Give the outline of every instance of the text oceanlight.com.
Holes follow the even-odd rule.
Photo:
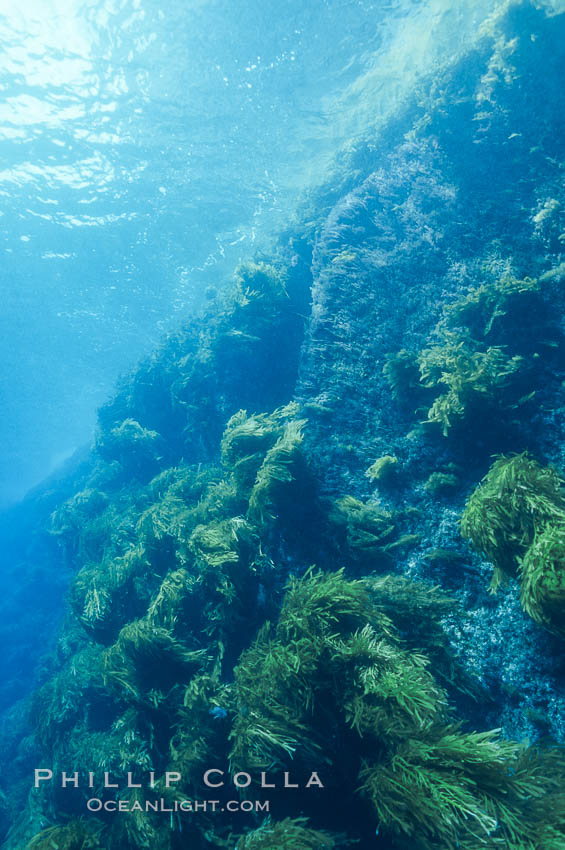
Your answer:
[[[103,811],[111,813],[116,812],[124,813],[139,812],[177,813],[220,812],[269,812],[270,801],[248,800],[232,800],[222,803],[218,800],[183,800],[167,801],[162,798],[151,800],[119,800],[113,799],[104,801],[98,798],[92,798],[87,801],[86,806],[89,811],[93,813]]]

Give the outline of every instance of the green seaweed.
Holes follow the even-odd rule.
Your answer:
[[[257,474],[249,499],[248,517],[260,528],[264,527],[268,522],[274,519],[277,505],[290,484],[299,478],[304,467],[301,450],[305,420],[292,420],[285,425],[284,432],[267,452]]]
[[[292,461],[291,456],[299,446],[302,439],[302,429],[306,420],[297,420],[298,408],[297,403],[291,403],[268,414],[259,414],[249,415],[243,410],[238,411],[228,422],[222,438],[221,447],[223,466],[231,470],[240,492],[248,500],[253,488],[257,483],[256,478],[262,466],[265,462],[267,453],[279,442],[278,459],[272,456],[272,465],[277,463],[282,467],[287,467]],[[262,477],[266,479],[267,475],[264,471]]]
[[[510,277],[503,277],[497,281],[473,287],[468,293],[445,307],[445,322],[450,327],[467,327],[476,338],[494,336],[510,327],[515,330],[517,324],[521,325],[520,317],[527,316],[529,321],[539,313],[542,302],[542,281],[528,277],[522,280]]]
[[[105,651],[103,660],[105,681],[125,698],[139,704],[145,704],[155,708],[159,706],[165,701],[172,691],[189,682],[195,671],[205,664],[207,657],[205,651],[199,648],[189,648],[175,638],[170,631],[146,621],[140,620],[123,627],[115,644],[109,649]]]
[[[468,499],[461,521],[461,532],[485,558],[492,562],[495,568],[492,585],[495,590],[504,575],[516,576],[522,559],[537,533],[542,530],[548,522],[562,522],[565,517],[565,500],[562,489],[562,482],[556,471],[549,467],[544,468],[526,453],[510,457],[501,457],[496,460],[485,477]]]
[[[133,418],[126,418],[120,424],[115,426],[108,431],[100,431],[95,446],[96,450],[105,461],[118,461],[128,474],[147,478],[156,471],[162,458],[163,446],[162,439],[157,431],[146,428]]]
[[[428,850],[440,846],[446,850],[461,848],[522,848],[562,850],[565,842],[563,819],[565,801],[561,786],[563,771],[562,757],[556,752],[541,754],[522,745],[500,739],[496,732],[463,733],[457,727],[445,726],[431,731],[423,737],[403,742],[389,760],[376,765],[366,761],[361,771],[361,793],[370,798],[383,829],[399,835],[401,846],[411,846]]]
[[[374,461],[366,471],[365,475],[372,480],[384,485],[389,484],[394,481],[398,473],[399,462],[397,456],[385,455]]]
[[[424,559],[433,565],[453,566],[460,565],[465,560],[465,556],[456,550],[455,549],[441,548],[433,548],[424,553]]]
[[[393,575],[365,578],[365,583],[377,608],[389,617],[408,647],[418,652],[424,652],[432,663],[434,675],[444,686],[477,698],[479,690],[478,684],[464,669],[462,664],[454,654],[448,637],[443,625],[444,619],[463,616],[460,606],[455,599],[442,591],[439,587]]]
[[[423,425],[439,427],[446,438],[453,430],[471,432],[486,415],[501,421],[507,421],[512,412],[533,398],[534,390],[532,375],[562,343],[562,332],[547,308],[544,298],[543,279],[525,278],[521,280],[506,276],[498,280],[472,287],[469,292],[444,308],[442,316],[431,337],[435,341],[418,352],[409,352],[404,349],[387,356],[383,371],[395,398],[412,402],[415,408],[427,410]]]
[[[124,555],[96,565],[89,565],[82,568],[71,585],[70,602],[73,610],[86,631],[103,644],[115,638],[123,625],[141,615],[148,604],[151,585],[146,579],[149,569],[149,562],[142,547],[137,546]]]
[[[340,533],[340,541],[342,548],[349,552],[353,560],[371,564],[388,563],[389,559],[386,550],[387,545],[391,543],[396,530],[395,520],[392,514],[381,507],[378,502],[365,503],[351,496],[345,496],[332,502],[329,514],[329,520]]]
[[[401,846],[405,840],[424,850],[440,845],[450,850],[478,841],[488,847],[514,847],[521,834],[528,837],[531,847],[541,847],[539,836],[546,836],[553,848],[562,847],[565,799],[559,789],[565,766],[558,752],[541,754],[499,737],[497,731],[465,733],[449,719],[445,692],[437,685],[423,653],[403,648],[384,609],[394,610],[396,600],[404,600],[404,617],[410,616],[408,581],[383,580],[372,585],[370,595],[366,583],[347,581],[342,573],[324,574],[311,571],[303,579],[290,581],[277,626],[266,626],[250,650],[242,654],[234,674],[238,711],[232,731],[232,766],[260,767],[327,760],[335,765],[343,756],[327,747],[343,726],[355,733],[349,738],[347,758],[358,770],[358,791],[375,812],[381,830]],[[416,599],[426,599],[431,612],[445,610],[452,604],[433,589],[416,588]],[[379,608],[379,590],[384,601]]]
[[[259,263],[248,261],[237,266],[234,275],[237,293],[237,304],[245,307],[258,301],[266,301],[270,303],[288,299],[288,293],[284,283],[284,277],[273,265],[260,262]]]
[[[459,479],[453,474],[440,471],[433,471],[424,484],[424,488],[431,496],[440,496],[450,494],[459,487]]]
[[[267,820],[263,825],[240,838],[235,845],[236,850],[279,850],[283,848],[287,850],[336,850],[336,848],[348,846],[348,842],[344,841],[342,837],[333,835],[325,831],[309,828],[307,818],[286,818],[280,821]]]
[[[446,332],[442,343],[419,353],[420,379],[423,386],[435,391],[437,395],[427,414],[426,423],[439,425],[445,437],[453,428],[476,420],[479,416],[487,414],[495,415],[494,410],[513,408],[526,400],[512,397],[508,391],[517,375],[524,370],[524,358],[517,356],[509,356],[501,347],[489,347],[484,351],[477,351],[464,339],[450,332]]]
[[[44,685],[35,697],[32,720],[45,758],[56,767],[97,770],[96,785],[67,801],[58,793],[37,803],[43,814],[55,811],[62,825],[38,833],[30,846],[89,847],[99,836],[97,819],[89,819],[87,829],[64,821],[89,794],[103,794],[102,771],[156,772],[155,792],[170,802],[200,795],[202,773],[208,766],[229,764],[232,771],[326,769],[331,782],[340,782],[344,806],[364,815],[363,826],[345,824],[358,837],[370,822],[394,848],[515,848],[563,850],[562,758],[551,750],[540,755],[489,732],[461,731],[449,703],[450,696],[478,693],[451,649],[444,622],[462,615],[454,601],[438,589],[396,576],[373,576],[355,581],[338,572],[309,571],[283,585],[290,571],[299,574],[310,560],[297,556],[297,537],[306,538],[314,561],[349,566],[357,575],[383,566],[420,542],[419,534],[398,534],[399,515],[349,495],[333,501],[318,526],[313,475],[306,460],[303,409],[327,415],[328,406],[310,402],[280,406],[295,386],[297,363],[281,356],[284,380],[263,367],[275,368],[290,332],[302,323],[289,292],[292,273],[260,262],[239,266],[232,294],[215,302],[216,315],[173,338],[124,383],[116,398],[101,413],[96,462],[77,494],[54,513],[53,529],[77,571],[71,590],[71,614]],[[507,414],[519,404],[529,362],[501,340],[523,291],[506,283],[503,293],[475,292],[450,312],[423,351],[389,356],[383,370],[395,396],[420,406],[428,423],[448,433],[477,423],[486,410]],[[163,820],[139,811],[106,821],[103,837],[108,850],[172,850],[182,846],[257,848],[334,848],[348,843],[345,837],[317,829],[320,801],[300,796],[306,818],[291,818],[277,787],[278,821],[253,822],[243,835],[225,815],[215,827],[212,818]],[[518,519],[497,531],[501,560],[522,582],[523,606],[539,621],[554,628],[561,602],[562,527],[544,503],[535,484],[527,509],[545,517],[521,548]],[[366,473],[381,485],[392,482],[400,464],[393,455],[384,455]],[[429,493],[457,485],[455,472],[447,467],[425,483]],[[182,771],[182,782],[168,790],[163,778],[165,769]],[[272,398],[271,413],[247,412],[263,408],[264,397]],[[145,798],[145,790],[127,792],[131,800]]]
[[[103,825],[93,819],[76,818],[63,826],[51,826],[38,833],[27,845],[26,850],[101,850],[105,846],[101,836]]]
[[[387,354],[383,369],[383,373],[392,391],[393,397],[400,401],[412,397],[422,396],[422,386],[420,382],[420,373],[417,353],[402,349],[397,352]]]
[[[520,601],[525,612],[541,625],[565,637],[565,515],[562,520],[555,524],[549,523],[537,534],[521,561],[519,568],[520,588]]]
[[[210,766],[221,763],[225,757],[226,741],[226,727],[229,723],[228,714],[235,711],[234,698],[231,686],[220,681],[218,667],[210,673],[194,676],[184,691],[182,706],[178,709],[176,729],[170,744],[171,770],[182,773],[182,785],[178,787],[179,792],[190,794],[199,793],[202,775]],[[221,709],[220,715],[225,715],[223,719],[217,719],[213,711],[217,708]]]
[[[565,497],[562,487],[563,483],[556,471],[549,467],[543,468],[525,453],[510,458],[500,457],[467,502],[461,521],[462,535],[469,539],[477,550],[493,563],[495,568],[491,586],[494,591],[504,576],[517,577],[520,583],[520,600],[524,611],[538,623],[559,634],[564,635],[563,614],[565,607]]]

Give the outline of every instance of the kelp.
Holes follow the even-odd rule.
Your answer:
[[[334,835],[322,830],[309,828],[307,818],[286,818],[280,821],[266,821],[263,825],[240,838],[235,845],[236,850],[278,850],[283,847],[287,850],[337,850],[337,848],[350,846],[350,842],[344,841],[342,836]]]
[[[102,834],[104,825],[92,819],[76,818],[64,826],[54,826],[46,828],[36,835],[27,845],[26,850],[102,850],[105,846]]]
[[[443,314],[431,337],[432,344],[417,352],[400,351],[387,355],[383,371],[394,397],[412,403],[414,407],[425,412],[424,425],[439,428],[445,438],[453,432],[470,435],[486,417],[506,423],[515,411],[534,397],[535,386],[532,377],[562,344],[562,332],[545,303],[544,278],[519,280],[505,275],[497,281],[480,284],[471,288],[467,294],[444,307]]]
[[[301,453],[301,446],[303,439],[303,428],[307,420],[292,420],[286,424],[283,433],[268,451],[258,471],[249,499],[248,517],[260,528],[264,527],[269,521],[275,518],[277,504],[291,483],[300,478],[304,468],[304,464]]]
[[[436,683],[424,655],[402,648],[390,619],[372,603],[363,583],[347,581],[341,572],[333,574],[310,572],[302,580],[291,580],[276,628],[266,626],[251,649],[243,654],[234,673],[238,710],[232,733],[232,764],[256,767],[329,760],[334,770],[343,771],[343,753],[327,747],[340,727],[349,727],[355,733],[348,740],[347,760],[358,767],[358,792],[375,812],[380,830],[402,846],[405,840],[419,848],[472,846],[477,841],[487,847],[514,848],[524,835],[532,848],[542,848],[540,836],[549,836],[553,848],[564,846],[564,796],[558,787],[565,770],[563,756],[555,750],[544,755],[500,738],[497,731],[466,733],[450,720],[445,693]],[[443,603],[431,593],[434,606]]]
[[[396,478],[398,474],[399,464],[398,457],[391,455],[385,455],[376,459],[366,471],[365,474],[370,480],[375,481],[381,485],[390,485]]]
[[[150,566],[143,547],[136,546],[124,555],[96,565],[85,566],[81,569],[71,585],[70,602],[74,612],[87,632],[100,642],[107,643],[116,637],[123,624],[129,622],[142,614],[149,603],[153,582],[147,581]]]
[[[461,619],[464,615],[460,605],[455,598],[442,591],[440,587],[394,575],[371,577],[364,580],[376,607],[390,618],[399,636],[409,648],[419,653],[423,652],[431,663],[434,675],[448,691],[464,693],[477,699],[480,694],[479,683],[465,670],[461,659],[456,656],[444,627],[444,621],[455,618]]]
[[[260,626],[276,582],[276,570],[260,536],[282,522],[274,514],[295,499],[286,490],[295,483],[302,488],[310,475],[301,453],[303,420],[296,419],[296,404],[265,414],[235,416],[226,429],[222,467],[181,464],[159,472],[149,483],[126,484],[115,494],[87,490],[65,507],[56,521],[78,560],[84,550],[75,541],[108,514],[123,532],[111,535],[77,573],[70,592],[77,638],[57,676],[50,678],[36,697],[34,722],[46,751],[67,767],[81,770],[84,763],[97,770],[151,770],[176,758],[184,767],[186,793],[201,793],[195,782],[205,767],[205,757],[227,758],[225,719],[231,696],[219,679],[222,666],[232,664],[241,644],[250,641],[247,632]],[[169,846],[153,819],[143,813],[129,813],[107,834],[108,847]],[[255,468],[252,477],[243,485],[238,463],[252,445]],[[96,787],[90,792],[104,794],[104,788]],[[64,813],[66,797],[59,804]]]
[[[565,636],[565,517],[556,524],[548,524],[536,535],[521,561],[519,569],[520,585],[520,601],[525,612],[540,624]]]
[[[483,480],[469,498],[461,520],[461,532],[481,554],[494,564],[494,572],[491,586],[494,591],[505,576],[516,577],[520,582],[520,597],[523,609],[539,623],[563,635],[563,614],[565,603],[565,498],[562,479],[554,469],[541,465],[524,453],[513,457],[499,457]]]
[[[420,373],[417,353],[401,349],[396,352],[387,354],[383,368],[383,373],[391,389],[393,396],[397,401],[422,396],[423,390],[420,380]]]
[[[512,408],[524,402],[509,393],[517,375],[525,370],[523,357],[508,355],[502,348],[490,346],[484,351],[478,351],[465,339],[451,333],[445,333],[441,343],[431,348],[425,349],[419,353],[420,381],[423,386],[435,392],[436,397],[427,413],[426,423],[439,425],[444,436],[448,436],[450,430],[482,415],[496,416],[506,408]]]
[[[362,794],[371,799],[382,830],[398,835],[400,848],[411,846],[428,850],[439,846],[451,850],[462,847],[475,850],[479,847],[533,850],[561,850],[565,844],[564,820],[565,802],[561,784],[563,780],[563,755],[556,750],[541,753],[522,745],[500,739],[496,732],[464,733],[456,727],[447,726],[421,738],[404,742],[387,762],[376,765],[365,762],[360,773]]]
[[[252,331],[257,334],[257,324],[258,320],[268,326],[280,308],[281,303],[289,302],[289,295],[284,282],[284,275],[272,265],[262,262],[256,262],[246,261],[237,267],[234,274],[235,292],[232,323],[233,327],[230,333],[234,336],[248,334]]]
[[[225,758],[226,748],[226,735],[235,709],[232,685],[221,682],[218,666],[209,673],[198,675],[193,678],[184,690],[182,705],[178,710],[175,730],[170,743],[170,769],[182,773],[182,783],[176,787],[175,793],[192,795],[200,793],[202,775],[212,765],[222,763]]]
[[[147,479],[154,475],[163,459],[162,455],[164,448],[162,439],[158,432],[144,427],[133,418],[126,418],[120,424],[116,425],[107,432],[100,432],[96,442],[95,449],[105,461],[118,461],[128,475],[138,476]]]
[[[143,703],[157,707],[165,701],[171,690],[189,682],[194,672],[206,662],[207,657],[205,651],[199,648],[189,648],[180,641],[168,630],[147,621],[140,620],[125,626],[121,631],[115,644],[104,653],[103,661],[105,681],[125,698],[136,703]]]
[[[291,450],[301,442],[301,430],[306,421],[297,419],[298,407],[297,403],[291,403],[268,414],[258,414],[248,415],[246,411],[240,410],[230,418],[223,434],[221,444],[222,464],[231,470],[240,492],[248,498],[252,489],[256,483],[256,478],[267,454],[279,440]]]
[[[488,473],[468,499],[461,521],[461,531],[463,536],[471,541],[474,547],[495,565],[494,588],[500,581],[503,573],[512,576],[516,575],[520,561],[531,543],[537,531],[542,529],[548,522],[562,521],[565,516],[565,500],[562,489],[562,480],[552,467],[543,467],[526,453],[509,457],[502,456],[495,461]]]
[[[144,501],[144,496],[137,488],[125,487],[111,498],[108,492],[93,486],[81,491],[66,501],[52,514],[49,533],[54,536],[63,548],[69,562],[76,562],[82,565],[88,562],[94,562],[112,554],[121,555],[130,545],[135,536],[135,526]],[[100,467],[96,467],[92,479],[92,484],[96,484]]]
[[[510,333],[515,334],[519,329],[523,332],[519,341],[527,341],[523,338],[532,334],[532,322],[535,326],[538,333],[545,327],[548,333],[549,318],[546,312],[543,297],[543,280],[532,278],[519,279],[505,276],[496,281],[482,284],[470,289],[468,293],[450,304],[446,305],[444,316],[445,324],[450,328],[459,327],[468,329],[474,338],[494,338],[508,343]]]
[[[377,502],[364,502],[352,496],[344,496],[331,503],[328,518],[338,534],[338,543],[343,553],[347,553],[354,562],[375,567],[391,564],[386,548],[393,542],[396,530],[396,524],[394,516]]]
[[[150,770],[159,764],[156,791],[170,801],[198,795],[204,769],[229,760],[232,771],[284,770],[317,766],[350,778],[350,799],[370,811],[395,847],[408,840],[420,848],[466,846],[476,834],[489,847],[508,846],[512,828],[560,839],[560,825],[551,819],[561,802],[556,795],[551,807],[526,805],[533,795],[545,800],[562,764],[556,756],[551,777],[543,779],[532,755],[492,733],[463,733],[452,719],[446,692],[474,693],[450,649],[441,620],[458,615],[454,602],[437,589],[389,575],[351,581],[342,571],[326,573],[312,569],[302,578],[291,577],[276,622],[264,624],[266,597],[275,588],[276,566],[262,546],[276,524],[287,521],[274,510],[289,498],[287,490],[307,472],[301,452],[301,423],[294,409],[276,412],[270,425],[263,416],[258,444],[243,414],[229,427],[223,469],[204,476],[185,467],[162,473],[148,487],[152,503],[136,525],[137,544],[124,555],[84,568],[73,589],[75,613],[89,634],[107,647],[89,646],[70,656],[64,669],[38,694],[36,726],[45,733],[44,746],[68,767],[89,763],[95,770]],[[395,543],[395,519],[379,505],[345,497],[331,505],[329,522],[352,562],[380,562]],[[283,817],[248,830],[236,839],[243,846],[265,846],[280,841],[307,847],[337,847],[346,839]],[[169,847],[172,837],[152,814],[134,812],[112,822],[104,841],[109,848]],[[185,828],[196,846],[207,846],[202,834],[214,835],[214,824],[208,819]],[[241,457],[259,455],[254,479],[231,472]],[[165,769],[182,771],[182,784],[166,790],[161,777]],[[251,510],[254,494],[266,492],[264,511]],[[145,610],[134,617],[126,605],[129,593]],[[233,684],[224,676],[234,665]]]
[[[450,472],[445,472],[437,470],[432,472],[424,484],[424,489],[432,496],[442,496],[450,494],[459,487],[459,481],[456,475]]]

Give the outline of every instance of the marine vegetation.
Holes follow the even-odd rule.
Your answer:
[[[397,457],[392,455],[385,455],[376,459],[366,471],[365,475],[373,481],[385,486],[392,483],[398,474],[399,462]]]
[[[444,307],[443,315],[432,336],[433,344],[417,352],[400,351],[387,357],[383,371],[395,398],[409,402],[425,415],[423,425],[439,428],[446,438],[452,431],[472,437],[482,424],[481,436],[485,437],[484,420],[489,419],[502,423],[510,421],[514,411],[532,399],[535,387],[534,374],[562,348],[562,331],[548,309],[545,289],[547,277],[520,280],[506,276],[494,282],[484,283],[470,289],[468,293]]]
[[[32,720],[43,760],[58,769],[97,772],[93,789],[40,788],[6,847],[128,850],[237,847],[330,850],[381,837],[392,848],[514,848],[520,834],[529,850],[563,850],[562,759],[552,748],[539,753],[489,732],[472,732],[459,722],[452,704],[481,697],[481,687],[454,652],[445,623],[464,616],[457,602],[435,586],[389,573],[422,539],[414,510],[334,490],[321,496],[323,470],[308,461],[309,424],[302,411],[319,418],[321,411],[279,397],[295,378],[296,360],[280,358],[288,381],[277,375],[272,393],[249,378],[255,368],[263,372],[286,333],[298,331],[289,270],[255,262],[238,268],[232,292],[215,317],[172,339],[123,384],[115,399],[102,410],[94,455],[75,492],[53,512],[51,531],[75,572],[70,588],[68,620],[33,701]],[[511,313],[514,287],[497,300],[475,292],[427,348],[390,357],[384,369],[396,395],[411,394],[431,424],[447,434],[480,418],[489,405],[519,406],[527,352],[512,353],[491,337]],[[497,568],[521,578],[523,605],[534,617],[554,625],[560,605],[563,503],[557,475],[522,457],[500,460],[469,504],[462,527]],[[291,789],[268,790],[273,810],[246,818],[176,813],[171,822],[143,806],[156,794],[169,804],[202,797],[204,770],[218,765],[227,772],[322,774],[325,788],[302,790],[299,809]],[[87,796],[109,797],[100,777],[106,773],[155,774],[154,788],[133,789],[128,798],[138,806],[121,817],[82,817]],[[395,454],[378,456],[366,473],[392,502],[406,479]],[[460,469],[438,460],[423,488],[435,497],[460,487]],[[254,778],[250,789],[229,793],[265,798]],[[256,397],[274,399],[269,413],[253,404]],[[166,771],[181,773],[181,781],[167,788]],[[246,392],[234,391],[246,374]],[[477,339],[483,323],[488,345]]]
[[[345,496],[334,501],[330,508],[328,517],[331,525],[336,529],[339,548],[356,564],[374,567],[386,565],[390,562],[388,552],[395,538],[396,524],[394,516],[377,502],[365,503],[351,496]]]
[[[513,457],[501,457],[497,459],[486,476],[469,498],[461,520],[461,532],[483,556],[493,563],[494,571],[491,587],[495,591],[504,577],[516,577],[520,583],[520,600],[525,611],[537,622],[558,633],[564,634],[565,590],[565,499],[562,479],[552,467],[544,467],[524,453]]]
[[[296,280],[300,269],[265,263],[246,262],[237,267],[228,293],[208,305],[200,317],[169,338],[130,375],[123,377],[116,395],[99,410],[98,450],[106,459],[115,461],[114,476],[122,475],[122,483],[131,475],[145,474],[146,482],[158,471],[178,464],[183,458],[185,462],[212,461],[227,419],[241,408],[256,410],[273,409],[289,399],[295,384],[303,320],[298,314],[304,298]],[[151,461],[145,468],[141,462],[144,456]]]
[[[445,472],[437,470],[430,474],[424,485],[424,489],[432,496],[441,496],[452,492],[457,489],[459,485],[459,481],[456,475],[451,472]]]
[[[420,372],[416,353],[402,349],[397,352],[386,355],[385,364],[383,368],[383,372],[392,391],[393,396],[396,400],[401,401],[406,398],[422,395],[422,386],[420,382]]]
[[[108,461],[118,461],[124,469],[126,474],[147,476],[157,471],[163,449],[161,437],[157,432],[143,427],[134,418],[127,418],[107,432],[99,432],[96,448],[101,457]]]
[[[454,695],[465,693],[477,698],[480,693],[479,683],[470,675],[453,651],[444,626],[445,619],[454,618],[461,619],[464,615],[457,600],[443,591],[437,586],[395,575],[373,576],[363,580],[377,609],[387,615],[393,622],[398,635],[407,647],[418,652],[424,652],[431,664],[435,678],[439,680],[448,693]]]
[[[460,728],[449,704],[453,695],[477,696],[479,689],[453,653],[442,619],[461,615],[455,601],[436,588],[398,576],[374,575],[353,581],[343,570],[323,572],[314,568],[289,579],[280,564],[280,552],[292,551],[295,530],[314,495],[313,476],[303,453],[304,421],[294,403],[267,414],[235,413],[228,421],[221,442],[221,466],[194,467],[184,462],[161,471],[145,484],[134,472],[135,489],[117,479],[101,498],[90,495],[70,500],[54,519],[75,558],[85,551],[89,524],[108,524],[119,531],[105,530],[72,584],[71,603],[75,619],[65,634],[54,671],[34,699],[34,724],[50,763],[79,770],[144,773],[155,771],[155,790],[137,789],[128,795],[139,807],[119,818],[75,820],[83,810],[84,794],[108,796],[101,783],[70,795],[43,788],[43,805],[70,821],[27,836],[30,848],[45,841],[86,848],[98,840],[110,850],[152,847],[175,850],[188,840],[198,847],[259,847],[336,848],[367,834],[367,826],[352,827],[339,812],[319,829],[321,808],[338,793],[395,847],[470,847],[478,834],[486,847],[509,847],[516,832],[549,836],[544,846],[560,846],[557,787],[563,772],[555,754],[539,756],[491,732],[471,733]],[[310,822],[292,816],[291,796],[277,789],[268,793],[277,810],[267,822],[252,817],[245,826],[203,814],[197,821],[182,815],[172,831],[159,815],[142,807],[155,792],[169,803],[202,795],[202,776],[207,767],[227,764],[232,772],[320,771],[329,787],[302,793],[301,807]],[[397,517],[379,504],[345,496],[326,505],[325,524],[310,526],[311,533],[329,536],[321,551],[340,553],[353,571],[390,567],[395,553],[418,542],[418,534],[397,535]],[[183,780],[169,789],[163,782],[166,771],[180,771]],[[265,791],[251,787],[259,800]],[[97,468],[91,484],[101,479]]]
[[[315,830],[309,827],[305,818],[287,818],[278,822],[268,821],[260,827],[241,838],[235,845],[236,850],[278,850],[283,847],[287,850],[336,850],[336,848],[350,846],[342,837],[333,835],[321,830]]]
[[[464,423],[476,422],[479,415],[500,416],[500,408],[511,408],[522,402],[509,395],[508,391],[516,382],[516,374],[524,370],[523,357],[507,355],[502,348],[489,346],[485,351],[478,351],[464,338],[451,332],[445,332],[441,343],[419,353],[420,384],[436,393],[436,397],[428,411],[426,422],[439,425],[444,436],[448,435],[451,429]]]
[[[498,343],[508,343],[519,333],[519,345],[544,342],[532,333],[532,322],[537,333],[543,330],[548,334],[551,326],[547,306],[543,296],[543,280],[531,278],[517,279],[510,276],[505,276],[496,281],[482,284],[471,289],[468,294],[447,305],[445,311],[445,322],[448,327],[466,328],[474,339],[496,339]]]
[[[501,739],[496,731],[476,733],[464,732],[451,717],[446,693],[433,676],[426,655],[403,646],[393,621],[372,600],[365,582],[347,580],[341,572],[330,574],[312,571],[300,580],[291,579],[276,627],[266,624],[251,648],[243,653],[235,670],[237,712],[232,731],[231,763],[234,768],[300,765],[329,762],[332,775],[349,776],[374,814],[379,831],[389,836],[395,847],[448,848],[483,846],[513,848],[518,840],[533,848],[563,847],[565,836],[562,809],[565,802],[559,785],[565,769],[563,757],[553,752],[542,755],[526,747]],[[328,741],[342,743],[329,749]],[[371,588],[378,598],[378,584]]]
[[[101,835],[102,825],[91,819],[76,818],[64,826],[54,826],[44,829],[33,838],[27,846],[26,850],[76,850],[100,850],[103,846]]]

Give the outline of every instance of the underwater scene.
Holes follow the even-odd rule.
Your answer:
[[[0,848],[9,850],[565,850],[565,0],[170,0],[0,0],[2,102],[0,108],[2,274],[0,286],[0,442]]]

